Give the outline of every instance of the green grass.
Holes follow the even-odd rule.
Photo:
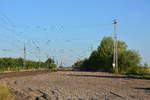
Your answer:
[[[150,75],[139,75],[130,74],[127,76],[131,77],[140,78],[150,78]]]
[[[0,84],[0,100],[14,100],[14,97],[11,93],[9,89],[5,84],[1,83]]]

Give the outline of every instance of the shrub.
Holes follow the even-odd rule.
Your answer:
[[[142,75],[150,75],[150,72],[147,67],[134,67],[130,69],[129,69],[127,73],[128,74]]]

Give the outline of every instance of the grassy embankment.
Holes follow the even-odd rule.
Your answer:
[[[14,96],[12,94],[10,90],[6,84],[0,82],[0,100],[14,100]]]
[[[150,68],[144,68],[140,67],[142,68],[136,68],[132,70],[131,71],[131,72],[127,74],[129,77],[142,78],[150,78]]]
[[[137,75],[131,74],[127,76],[129,76],[129,77],[142,78],[150,78],[150,75]]]

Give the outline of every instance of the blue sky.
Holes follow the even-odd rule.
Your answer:
[[[23,57],[23,45],[25,40],[27,51],[27,58],[29,59],[38,60],[39,57],[44,60],[49,56],[54,58],[60,64],[61,60],[63,63],[63,65],[69,65],[73,64],[76,60],[88,57],[92,50],[96,49],[99,44],[101,39],[105,36],[111,36],[113,31],[112,21],[115,17],[118,21],[118,34],[119,39],[125,41],[130,49],[134,49],[138,51],[141,55],[143,59],[143,62],[146,62],[150,64],[150,28],[150,0],[0,0],[0,49],[0,57]],[[40,54],[37,48],[37,46],[40,47]]]

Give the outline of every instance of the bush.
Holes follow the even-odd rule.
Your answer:
[[[72,65],[73,69],[78,70],[85,70],[84,66],[85,68],[85,63],[87,59],[82,59],[84,60],[80,60],[73,64],[75,65]]]
[[[150,72],[148,68],[146,67],[134,67],[130,69],[129,69],[127,73],[129,76],[129,74],[140,75],[150,75]]]

